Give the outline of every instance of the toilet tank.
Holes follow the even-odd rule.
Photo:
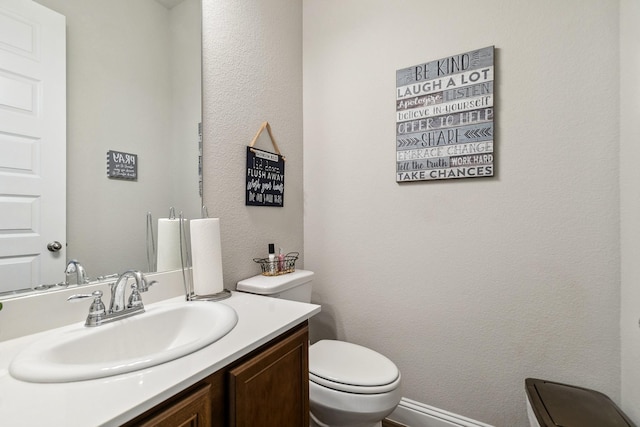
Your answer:
[[[302,270],[295,270],[294,272],[275,276],[270,276],[258,275],[242,280],[237,283],[237,291],[245,292],[260,295],[308,303],[311,301],[311,284],[313,279],[314,273],[310,271]]]

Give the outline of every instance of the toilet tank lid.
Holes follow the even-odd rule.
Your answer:
[[[263,295],[271,295],[280,293],[295,287],[312,281],[314,274],[312,271],[302,270],[293,271],[295,272],[274,276],[270,276],[258,275],[242,280],[237,283],[237,290],[240,291]]]

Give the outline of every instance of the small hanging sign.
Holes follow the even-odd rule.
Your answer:
[[[110,150],[107,153],[107,176],[112,179],[137,180],[137,154],[133,154]]]
[[[285,157],[281,155],[277,145],[272,135],[270,125],[265,121],[251,143],[247,148],[246,157],[246,190],[245,205],[250,206],[260,206],[283,207],[284,199]],[[266,127],[276,152],[276,153],[260,150],[253,147],[259,136]]]
[[[443,58],[396,71],[396,182],[494,176],[494,47],[490,46],[476,50]]]

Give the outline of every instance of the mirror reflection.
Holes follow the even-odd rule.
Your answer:
[[[147,213],[151,212],[156,233],[159,218],[168,217],[170,207],[190,218],[199,217],[201,204],[199,171],[201,106],[201,0],[33,0],[66,17],[66,194],[58,196],[66,201],[66,237],[61,235],[63,266],[49,276],[25,277],[24,281],[11,277],[12,289],[25,289],[65,281],[64,268],[69,260],[78,259],[90,279],[121,272],[133,268],[148,271],[147,247]],[[109,151],[136,154],[137,179],[115,179],[107,177],[107,155]],[[9,277],[0,277],[5,284]]]

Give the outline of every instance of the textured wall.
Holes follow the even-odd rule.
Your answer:
[[[620,400],[620,334],[618,146],[618,3],[595,1],[469,1],[303,0],[304,25],[305,265],[317,273],[313,300],[324,305],[314,333],[342,338],[372,347],[396,361],[403,374],[406,397],[499,426],[526,426],[524,378],[530,376],[589,386]],[[395,181],[395,70],[488,45],[496,45],[496,126],[497,176],[489,179],[458,180],[399,185]]]
[[[640,181],[640,171],[635,160],[640,156],[640,130],[637,121],[640,116],[640,53],[638,49],[638,40],[640,40],[640,3],[636,0],[621,0],[620,16],[621,20],[621,93],[620,187],[621,197],[621,264],[622,292],[621,305],[622,357],[622,408],[636,423],[640,424],[640,331],[638,322],[640,318],[640,248],[640,199],[637,192]]]
[[[303,238],[302,219],[302,32],[301,3],[288,0],[263,0],[245,1],[223,0],[203,0],[203,57],[204,201],[211,217],[219,217],[221,222],[224,280],[226,289],[234,289],[238,280],[258,274],[260,270],[251,258],[267,256],[267,243],[274,243],[285,251],[302,251]],[[246,149],[263,121],[269,121],[281,152],[286,156],[284,207],[245,207]],[[274,151],[265,131],[255,147]]]

